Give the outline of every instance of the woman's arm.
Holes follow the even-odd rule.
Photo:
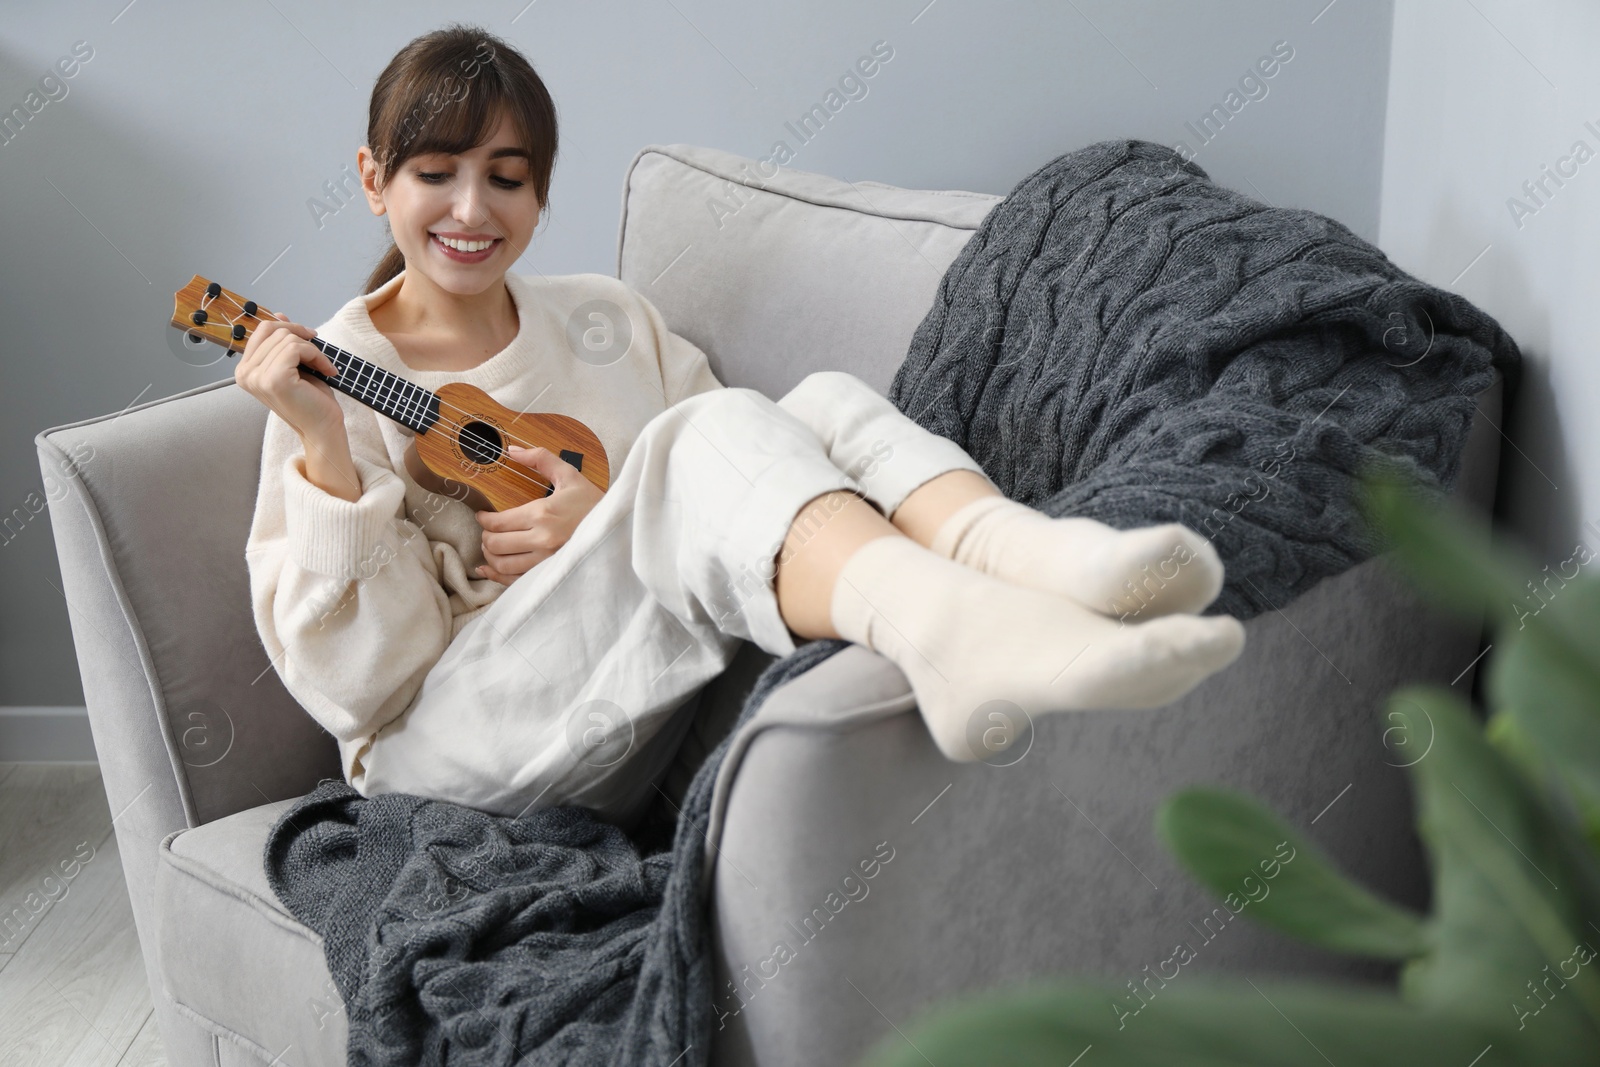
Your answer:
[[[289,692],[335,737],[346,742],[368,735],[404,711],[453,636],[452,603],[442,584],[433,547],[418,525],[403,515],[405,485],[388,463],[376,414],[350,403],[345,417],[351,465],[357,481],[347,498],[316,484],[301,437],[274,413],[269,413],[264,439],[261,479],[246,554],[255,622],[267,654]],[[344,476],[334,474],[329,487],[337,489]]]

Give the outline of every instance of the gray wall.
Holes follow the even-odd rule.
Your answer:
[[[522,49],[552,88],[564,126],[550,212],[519,271],[613,273],[623,168],[643,144],[691,142],[763,158],[780,138],[795,151],[791,168],[908,186],[1003,193],[1046,160],[1100,138],[1137,137],[1188,147],[1215,179],[1275,203],[1314,208],[1376,238],[1391,17],[1389,0],[1116,3],[1112,0],[821,2],[757,6],[720,0],[637,3],[503,3],[340,5],[281,0],[259,6],[115,1],[7,10],[0,33],[0,110],[17,106],[80,40],[94,51],[12,141],[0,145],[0,317],[4,367],[0,512],[16,516],[0,534],[0,706],[80,704],[82,699],[47,514],[28,517],[44,491],[31,440],[37,431],[231,376],[231,364],[190,367],[172,352],[172,292],[198,272],[314,326],[352,296],[385,243],[382,223],[358,200],[317,224],[307,203],[355,163],[371,82],[402,43],[452,18],[481,23]],[[801,145],[785,127],[822,98],[878,39],[895,54],[811,142]],[[1294,50],[1291,61],[1229,101],[1227,95],[1278,40]],[[1216,105],[1232,109],[1206,145],[1188,129]]]
[[[1478,0],[1478,11],[1450,0],[1399,0],[1396,18],[1384,175],[1381,245],[1397,263],[1426,280],[1455,290],[1495,316],[1519,343],[1525,357],[1523,383],[1502,427],[1500,520],[1552,574],[1566,574],[1600,552],[1600,423],[1593,412],[1600,389],[1594,311],[1600,280],[1600,75],[1593,61],[1594,43],[1600,39],[1600,9],[1582,0]],[[1536,612],[1542,602],[1529,593],[1525,607]]]

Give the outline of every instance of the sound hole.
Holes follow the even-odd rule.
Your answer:
[[[500,434],[492,425],[479,421],[471,421],[463,427],[458,438],[462,451],[472,462],[485,465],[495,463],[503,453],[503,443]]]

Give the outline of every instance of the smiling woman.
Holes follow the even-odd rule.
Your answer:
[[[509,269],[527,250],[548,196],[557,148],[555,105],[537,73],[511,45],[473,26],[451,26],[408,43],[378,77],[357,162],[368,207],[388,220],[393,242],[366,288],[316,331],[286,320],[264,320],[249,338],[235,378],[276,413],[267,422],[256,511],[246,549],[257,629],[286,687],[339,741],[344,777],[363,795],[410,792],[509,816],[561,804],[585,806],[625,826],[641,815],[682,736],[680,707],[727,666],[743,640],[782,656],[807,639],[842,637],[882,653],[905,672],[934,741],[952,761],[981,760],[1022,734],[992,729],[996,715],[1160,705],[1177,698],[1240,655],[1244,630],[1232,617],[1197,615],[1221,590],[1221,562],[1207,541],[1176,523],[1122,532],[1089,520],[1054,520],[999,494],[965,450],[917,424],[861,379],[839,372],[814,373],[778,401],[750,389],[721,387],[701,349],[670,330],[649,300],[618,279],[596,274],[520,276]],[[302,369],[339,373],[314,338],[348,350],[424,390],[471,384],[508,410],[562,414],[592,427],[607,456],[611,479],[603,492],[570,461],[542,449],[505,451],[554,486],[549,495],[497,512],[437,498],[409,463],[416,436]],[[1181,544],[1192,559],[1127,625],[1101,611],[1112,593]],[[759,577],[729,612],[725,593],[751,574]],[[502,455],[476,452],[461,460],[491,470]]]

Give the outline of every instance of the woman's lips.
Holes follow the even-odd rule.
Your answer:
[[[469,264],[483,262],[492,256],[497,250],[503,238],[495,238],[489,247],[477,252],[462,252],[447,245],[435,234],[430,234],[430,243],[436,247],[447,257],[457,262]]]

